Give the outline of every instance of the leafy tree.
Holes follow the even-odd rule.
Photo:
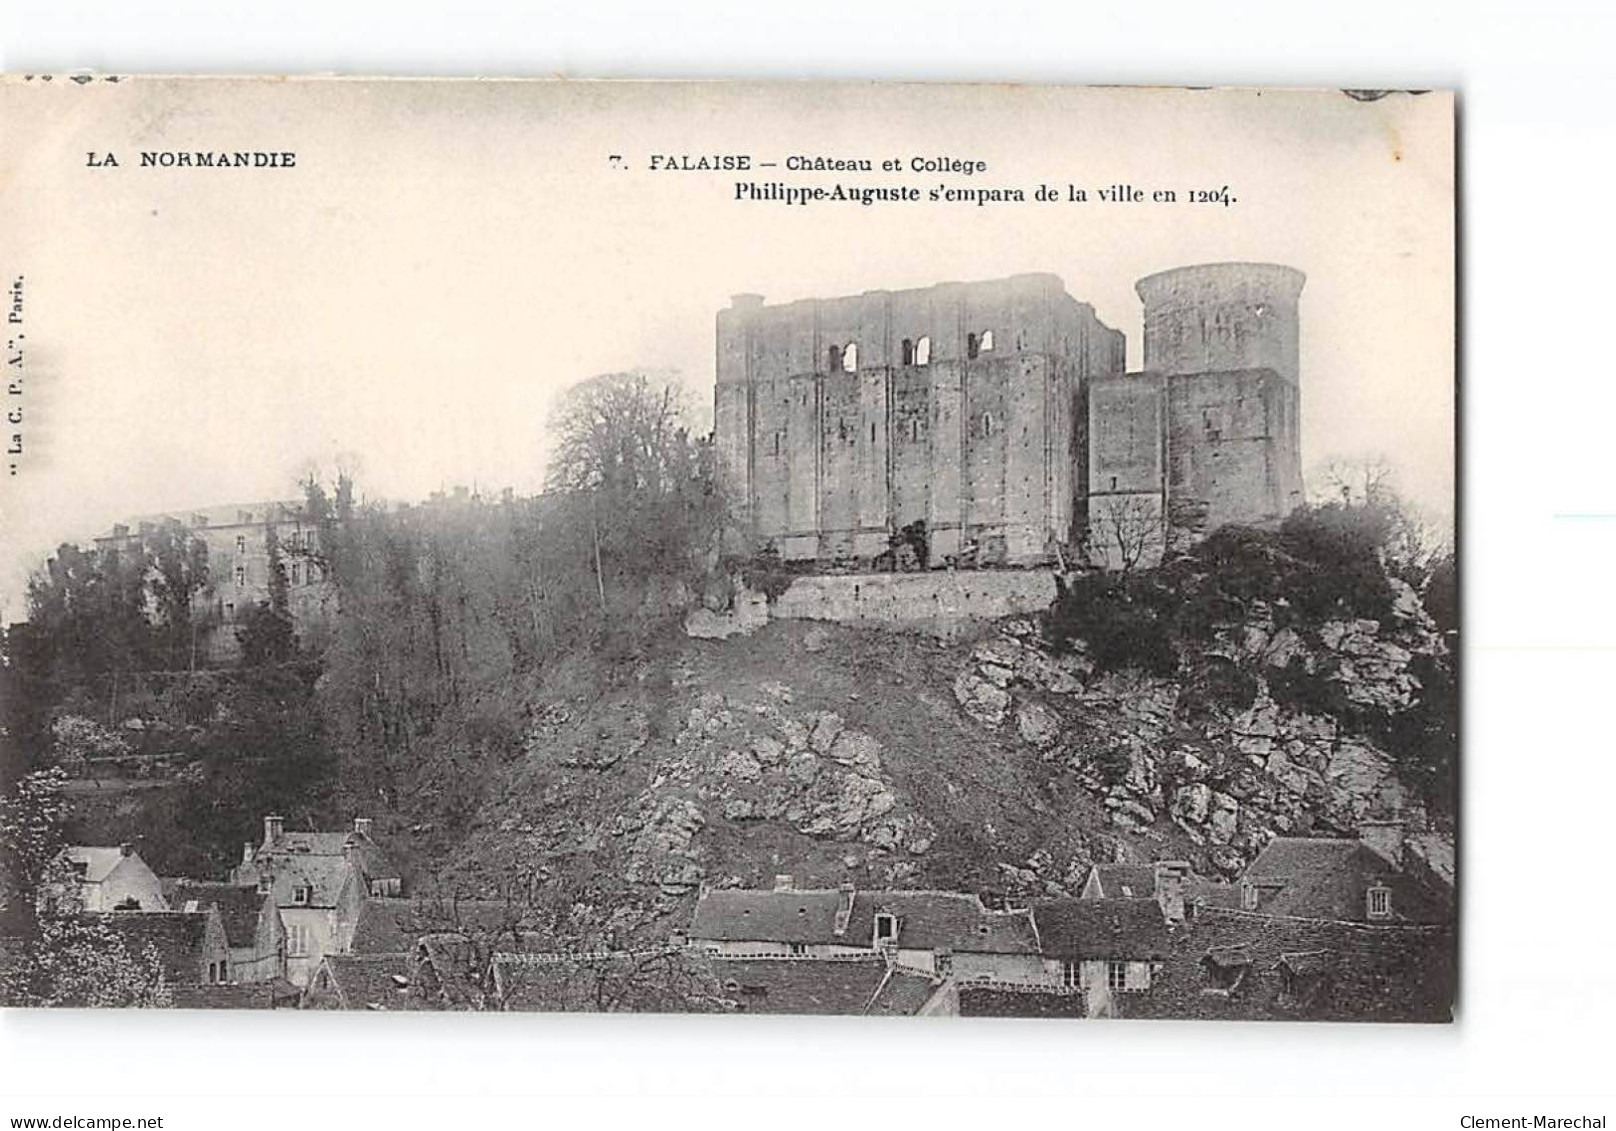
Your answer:
[[[156,626],[159,645],[171,669],[194,669],[196,665],[198,635],[207,628],[206,613],[196,609],[195,597],[209,586],[208,550],[205,541],[192,535],[177,519],[159,524],[150,537],[153,570],[150,577],[150,588],[156,610]]]

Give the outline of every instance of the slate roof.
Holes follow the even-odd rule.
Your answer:
[[[713,965],[723,995],[739,1012],[808,1015],[911,1015],[919,1011],[940,983],[927,976],[890,967],[882,955],[826,959],[800,958],[715,958]]]
[[[1113,1001],[1121,1016],[1178,1018],[1450,1021],[1456,969],[1452,930],[1446,926],[1352,923],[1270,916],[1260,913],[1214,909],[1202,912],[1188,928],[1176,933],[1173,952],[1164,959],[1148,992],[1115,995]],[[1240,964],[1243,960],[1248,970],[1231,993],[1211,992],[1213,968]],[[1287,992],[1285,972],[1309,979],[1311,992],[1297,997]]]
[[[1146,898],[1154,895],[1154,866],[1135,864],[1095,864],[1092,869],[1093,877],[1098,883],[1097,898]]]
[[[721,995],[713,957],[690,949],[667,948],[661,951],[583,955],[530,953],[498,955],[494,961],[494,988],[503,1008],[510,1011],[585,1012],[723,1012],[731,1008]]]
[[[1159,957],[1170,951],[1173,933],[1155,899],[1059,899],[1035,903],[1032,910],[1044,956],[1067,960],[1098,959],[1124,959],[1140,961]]]
[[[195,901],[200,911],[210,904],[218,907],[229,945],[235,948],[254,946],[257,927],[267,896],[257,891],[256,887],[180,879],[173,882],[164,881],[164,894],[173,909],[183,911],[188,903]]]
[[[943,892],[873,891],[856,893],[845,932],[835,932],[837,913],[846,904],[847,894],[839,891],[767,891],[744,889],[724,889],[705,892],[698,901],[689,936],[694,939],[817,944],[868,948],[874,945],[875,915],[885,913],[895,914],[899,920],[898,947],[920,949],[950,949],[958,952],[1024,954],[1037,953],[1037,943],[1027,911],[996,912],[987,910],[975,896]]]
[[[491,933],[498,937],[508,934],[513,942],[521,937],[516,930],[523,909],[503,901],[483,900],[460,900],[452,903],[401,898],[369,898],[361,905],[349,951],[354,954],[398,953],[413,950],[422,934],[442,933],[457,924],[480,933]]]
[[[70,846],[64,849],[64,855],[76,865],[81,864],[86,865],[86,871],[81,878],[87,882],[101,882],[120,864],[127,858],[119,847],[87,846]]]
[[[164,911],[128,911],[107,913],[96,918],[122,939],[130,955],[139,961],[149,945],[155,950],[166,978],[172,984],[194,983],[200,980],[208,917],[202,912]]]
[[[1155,866],[1151,864],[1097,864],[1092,866],[1090,876],[1085,882],[1083,893],[1084,898],[1127,899],[1153,898],[1155,892]],[[1192,874],[1187,880],[1185,892],[1187,900],[1206,906],[1239,907],[1239,887]]]
[[[273,882],[271,892],[277,907],[284,908],[308,907],[331,908],[336,906],[344,885],[351,877],[357,882],[359,878],[353,865],[341,856],[310,855],[305,857],[289,856],[276,862],[273,869]],[[311,887],[310,897],[300,903],[295,897],[295,889],[302,884]]]
[[[1273,840],[1250,864],[1241,878],[1264,889],[1257,910],[1273,915],[1363,922],[1367,917],[1367,891],[1372,885],[1383,884],[1391,889],[1391,922],[1440,923],[1452,917],[1445,897],[1398,869],[1356,839],[1286,837]]]
[[[316,982],[311,982],[311,995],[325,995],[323,985],[317,989],[315,984],[329,978],[335,1006],[346,1009],[380,1011],[418,1011],[432,1009],[433,1005],[413,992],[416,961],[413,953],[361,955],[326,955],[316,976]]]
[[[171,988],[172,1007],[184,1009],[257,1009],[296,1008],[301,991],[284,979],[275,979],[270,981],[245,983],[180,985]]]

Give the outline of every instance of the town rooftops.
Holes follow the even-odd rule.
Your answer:
[[[102,882],[114,870],[127,859],[134,855],[133,849],[127,845],[107,847],[103,846],[75,846],[64,848],[63,854],[80,874],[78,878],[83,882],[96,883]]]
[[[412,953],[360,955],[326,955],[309,988],[310,997],[337,1008],[378,1011],[418,1011],[436,1008],[436,1003],[423,998],[415,989],[416,956]]]
[[[1357,839],[1281,837],[1270,842],[1245,870],[1241,883],[1256,888],[1256,909],[1271,915],[1350,921],[1364,921],[1370,887],[1385,887],[1389,894],[1385,919],[1394,922],[1436,923],[1452,917],[1443,895],[1389,862]]]
[[[776,1014],[858,1015],[908,1016],[917,1013],[941,985],[936,978],[894,967],[878,954],[836,959],[751,958],[714,958],[713,969],[722,995],[737,1011]]]
[[[163,880],[163,891],[171,906],[178,911],[201,911],[211,904],[218,908],[230,947],[248,947],[254,945],[259,920],[267,896],[252,886],[196,881],[187,879]]]
[[[1034,954],[1039,949],[1028,911],[990,912],[976,896],[936,891],[895,891],[871,892],[722,889],[705,892],[699,899],[690,932],[691,939],[731,942],[750,941],[830,945],[864,948],[873,947],[877,915],[894,915],[898,921],[895,945],[901,948],[1008,954]]]
[[[176,985],[171,988],[172,1007],[184,1009],[257,1009],[296,1008],[301,992],[285,979],[277,978],[268,981],[241,983]]]
[[[463,930],[483,937],[490,936],[501,948],[521,941],[526,933],[520,930],[524,908],[505,901],[489,900],[461,900],[457,901],[397,898],[369,898],[361,905],[349,951],[354,954],[398,953],[412,950],[423,935]]]
[[[136,516],[125,519],[98,539],[102,540],[138,534],[143,526],[148,528],[176,522],[186,527],[194,528],[251,525],[261,526],[271,518],[278,522],[291,521],[305,515],[302,501],[258,501],[247,503],[218,504]],[[124,534],[118,533],[118,527],[123,527]]]
[[[360,878],[354,864],[342,857],[324,856],[311,856],[304,858],[291,857],[276,863],[273,873],[271,891],[277,908],[336,908],[345,885],[350,882],[358,882]]]
[[[1034,905],[1032,913],[1044,955],[1065,960],[1108,959],[1140,961],[1159,958],[1171,949],[1173,934],[1157,901],[1152,898],[1132,899],[1066,899],[1042,901]]]
[[[148,946],[154,951],[165,976],[172,985],[199,981],[203,949],[207,936],[207,914],[200,912],[166,911],[126,911],[97,916],[97,920],[121,938],[129,955],[138,962],[143,960]]]

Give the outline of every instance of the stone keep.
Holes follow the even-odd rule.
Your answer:
[[[716,444],[721,476],[752,549],[772,545],[784,559],[857,564],[888,550],[893,533],[923,521],[930,565],[1033,565],[1052,561],[1063,546],[1069,560],[1091,541],[1090,556],[1105,565],[1104,539],[1091,539],[1092,526],[1122,504],[1165,525],[1170,516],[1195,534],[1229,521],[1258,522],[1280,517],[1301,499],[1297,434],[1297,299],[1303,277],[1287,267],[1230,264],[1183,268],[1147,277],[1137,285],[1145,306],[1145,373],[1124,374],[1124,337],[1066,292],[1058,276],[1042,274],[766,306],[758,295],[739,295],[717,318]]]

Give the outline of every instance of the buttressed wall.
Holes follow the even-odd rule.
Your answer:
[[[1098,565],[1149,564],[1176,533],[1194,537],[1230,522],[1261,523],[1280,518],[1301,501],[1297,303],[1305,277],[1293,268],[1267,264],[1229,263],[1184,267],[1147,276],[1136,284],[1144,306],[1144,373],[1124,375],[1124,337],[1066,292],[1059,278],[1045,274],[766,306],[758,295],[739,295],[717,318],[716,441],[721,474],[753,549],[772,544],[785,559],[864,564],[889,549],[893,534],[921,520],[927,529],[928,565],[1048,563],[1058,547],[1083,545]]]
[[[1082,394],[1089,380],[1122,371],[1124,339],[1071,296],[1053,274],[1031,274],[996,280],[765,306],[758,296],[740,295],[717,318],[716,442],[724,481],[755,547],[772,543],[785,559],[857,563],[887,551],[894,532],[924,520],[930,566],[948,563],[1027,564],[1049,561],[1055,545],[1071,542],[1081,526],[1087,489]]]
[[[1278,520],[1303,501],[1301,477],[1298,301],[1306,276],[1291,268],[1272,264],[1224,263],[1184,267],[1147,276],[1135,285],[1144,305],[1144,372],[1096,384],[1090,396],[1090,429],[1097,439],[1090,451],[1091,532],[1105,564],[1117,566],[1122,527],[1158,515],[1159,542],[1145,558],[1158,557],[1168,540],[1194,538],[1229,523],[1262,524]]]

